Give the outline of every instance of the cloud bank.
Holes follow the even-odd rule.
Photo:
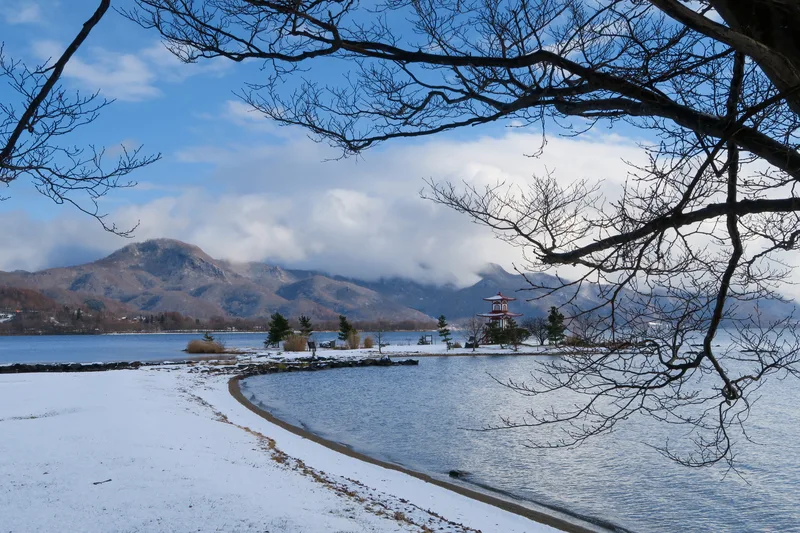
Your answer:
[[[361,160],[323,161],[334,154],[326,147],[296,136],[280,144],[224,145],[187,147],[171,157],[191,168],[213,168],[203,186],[159,191],[161,197],[139,204],[124,205],[111,210],[111,218],[123,228],[140,221],[135,240],[169,237],[196,244],[214,257],[240,261],[260,261],[370,279],[398,276],[438,283],[469,284],[489,261],[508,267],[521,260],[520,250],[496,239],[488,229],[470,222],[466,217],[419,197],[425,178],[483,185],[499,181],[524,186],[534,174],[549,170],[565,181],[583,178],[605,180],[610,188],[623,181],[628,170],[623,161],[642,157],[632,140],[615,137],[599,137],[592,139],[550,139],[544,157],[533,158],[523,155],[538,148],[538,135],[511,133],[498,137],[486,137],[469,141],[431,139],[424,143],[388,145],[368,153]],[[9,232],[0,237],[0,268],[29,270],[98,258],[128,242],[101,231],[92,220],[64,210],[57,222],[32,220],[23,213],[5,214],[1,218],[25,219],[23,232]],[[153,184],[143,184],[142,190],[158,190]]]

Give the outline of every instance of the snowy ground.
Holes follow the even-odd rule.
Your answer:
[[[372,532],[417,531],[545,532],[553,529],[404,474],[359,461],[281,429],[243,407],[227,392],[227,376],[192,373],[185,367],[154,367],[141,369],[90,373],[0,375],[0,532],[69,531],[92,532],[213,532]]]
[[[474,356],[497,355],[518,355],[522,356],[543,355],[559,355],[581,351],[589,352],[597,350],[581,348],[554,346],[538,346],[520,345],[516,351],[511,346],[489,345],[483,345],[475,350],[462,348],[455,348],[448,350],[443,342],[430,345],[392,345],[384,346],[379,353],[378,348],[349,350],[339,349],[318,349],[316,353],[317,357],[327,357],[339,359],[358,359],[368,357],[378,358],[383,355],[395,358],[406,357],[435,356]],[[275,348],[268,350],[253,348],[252,356],[273,359],[282,357],[293,358],[301,354],[289,352],[284,352]],[[308,351],[305,356],[311,355]]]

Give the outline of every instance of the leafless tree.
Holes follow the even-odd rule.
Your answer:
[[[644,131],[646,164],[631,166],[623,192],[609,198],[590,180],[564,184],[551,175],[534,176],[530,186],[477,186],[430,181],[425,196],[467,215],[523,250],[528,263],[522,272],[556,269],[560,264],[578,267],[578,278],[533,287],[537,298],[559,293],[570,316],[593,315],[612,350],[549,362],[527,383],[506,384],[537,399],[568,392],[576,399],[566,410],[532,410],[525,419],[507,419],[503,427],[561,428],[561,439],[530,442],[534,446],[573,446],[639,414],[686,426],[691,449],[660,448],[665,455],[693,467],[734,460],[733,445],[749,413],[748,395],[769,375],[797,374],[798,343],[791,318],[767,323],[763,314],[752,310],[752,302],[777,297],[776,290],[790,273],[785,253],[796,249],[800,230],[798,123],[800,108],[800,47],[794,33],[800,25],[800,4],[783,0],[697,0],[523,0],[495,2],[472,0],[387,0],[377,5],[328,0],[140,0],[128,16],[163,35],[173,52],[186,61],[217,57],[265,62],[265,78],[247,86],[241,95],[246,102],[284,125],[300,125],[351,154],[391,138],[424,136],[456,128],[513,119],[515,126],[540,128],[577,136],[597,125],[625,122]],[[346,70],[340,84],[297,73],[327,57]],[[716,350],[714,342],[723,323],[740,327],[729,348]]]
[[[593,345],[603,340],[603,333],[607,328],[607,324],[605,324],[596,317],[587,313],[579,313],[575,316],[567,319],[567,328],[572,341],[580,344],[589,345]]]
[[[379,354],[382,354],[382,350],[383,344],[385,337],[385,333],[388,327],[388,323],[383,317],[379,317],[375,324],[374,329],[376,339],[378,346],[378,350]]]
[[[547,340],[547,325],[546,320],[542,317],[530,317],[523,320],[522,325],[539,343],[540,346],[543,346]]]
[[[478,346],[479,342],[480,342],[484,332],[485,326],[484,322],[479,319],[475,316],[473,316],[463,322],[463,328],[465,336],[465,339],[468,343],[470,340],[474,341],[472,344],[472,351],[474,352]]]
[[[122,146],[119,154],[111,164],[106,164],[106,151],[92,146],[80,147],[70,143],[69,136],[76,130],[96,120],[101,110],[110,103],[97,93],[86,95],[70,92],[60,86],[59,81],[67,65],[109,9],[110,0],[103,0],[59,58],[31,68],[21,61],[7,57],[0,45],[0,77],[19,98],[16,102],[0,102],[0,182],[8,185],[20,179],[31,181],[37,191],[59,204],[70,204],[97,219],[106,230],[125,236],[130,235],[131,229],[121,229],[106,221],[106,215],[100,211],[98,200],[115,188],[132,187],[135,183],[124,180],[129,173],[156,160],[159,156],[142,156],[139,148],[131,149]]]

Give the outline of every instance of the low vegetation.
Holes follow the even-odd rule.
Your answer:
[[[363,347],[366,349],[370,349],[374,347],[374,341],[372,337],[368,336],[364,339],[363,343]]]
[[[200,339],[195,339],[188,342],[185,352],[195,354],[221,354],[225,352],[225,349],[223,344],[217,341]]]
[[[293,334],[289,334],[285,339],[283,344],[285,352],[301,352],[306,351],[308,342],[308,338],[302,335]]]
[[[358,349],[360,346],[360,336],[356,330],[350,330],[347,335],[346,344],[348,349]]]

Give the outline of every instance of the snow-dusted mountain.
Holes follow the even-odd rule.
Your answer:
[[[50,303],[73,306],[86,304],[115,313],[139,311],[149,313],[176,311],[199,319],[217,316],[251,318],[266,317],[277,310],[291,317],[306,314],[318,320],[335,320],[340,313],[356,320],[372,320],[380,318],[390,321],[410,320],[425,321],[442,314],[453,320],[488,310],[482,298],[501,292],[518,298],[511,308],[526,315],[543,315],[550,305],[562,303],[557,297],[528,302],[537,292],[523,289],[529,286],[521,275],[509,273],[498,265],[487,265],[479,274],[479,281],[469,287],[437,286],[400,278],[392,278],[369,281],[330,275],[321,272],[289,269],[261,263],[233,263],[212,258],[196,246],[169,239],[158,239],[129,245],[100,260],[77,266],[49,269],[37,272],[0,272],[0,287],[37,291]],[[597,297],[589,288],[580,294],[587,304]],[[533,274],[537,282],[548,282],[549,275]],[[27,301],[35,301],[29,293],[25,293]]]

